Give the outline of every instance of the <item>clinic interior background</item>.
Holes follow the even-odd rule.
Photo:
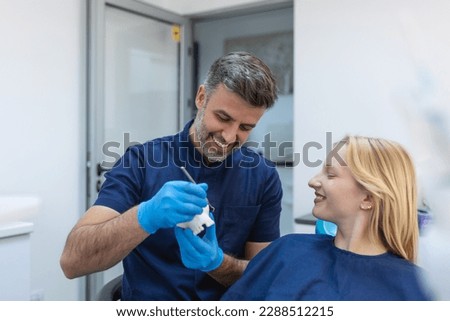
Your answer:
[[[331,132],[335,140],[348,133],[376,136],[394,139],[405,145],[415,155],[423,185],[431,185],[430,178],[438,177],[442,172],[440,157],[442,150],[430,134],[427,121],[431,112],[439,126],[440,144],[449,138],[450,111],[450,54],[450,2],[443,0],[294,0],[294,106],[293,110],[294,152],[302,154],[302,147],[313,140],[325,146],[326,132]],[[86,2],[78,0],[15,0],[0,1],[1,75],[0,79],[1,137],[0,195],[37,195],[41,201],[39,213],[33,219],[34,228],[31,237],[31,295],[46,300],[76,300],[82,298],[82,279],[66,280],[59,266],[59,259],[67,234],[85,209],[86,97]],[[306,213],[311,210],[313,195],[306,182],[318,169],[300,164],[294,168],[293,187],[293,216]],[[434,212],[441,229],[450,228],[448,207],[440,204],[448,213]],[[433,248],[449,256],[443,246],[450,239],[436,236],[439,243]],[[324,158],[324,150],[317,150],[317,155],[309,154],[310,159]],[[242,0],[229,3],[235,5],[259,2]],[[212,6],[215,1],[203,1],[202,8],[209,2]],[[446,193],[440,201],[450,198]]]

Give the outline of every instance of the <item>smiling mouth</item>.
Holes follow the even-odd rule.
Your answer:
[[[314,203],[317,203],[322,201],[327,198],[323,195],[316,192],[315,194],[316,196],[314,200]]]
[[[224,144],[219,141],[213,136],[212,137],[212,138],[215,144],[224,149],[225,149],[230,145],[228,144]]]

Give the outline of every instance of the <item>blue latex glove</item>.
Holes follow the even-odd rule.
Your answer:
[[[218,245],[218,240],[217,242],[215,223],[206,229],[206,233],[202,238],[196,235],[189,229],[183,229],[179,227],[175,227],[175,235],[180,248],[180,251],[183,264],[188,268],[192,269],[196,269],[207,272],[217,269],[222,264],[224,257],[223,251]],[[213,218],[211,214],[209,215]]]
[[[163,185],[161,189],[149,200],[141,203],[138,207],[137,218],[140,225],[145,231],[151,234],[155,233],[158,229],[165,228],[171,228],[175,226],[179,223],[192,220],[195,215],[202,213],[203,207],[207,205],[206,197],[207,183],[195,184],[185,181],[169,181]]]

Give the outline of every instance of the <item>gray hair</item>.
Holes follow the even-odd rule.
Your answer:
[[[273,106],[278,97],[277,92],[278,91],[275,78],[269,67],[259,58],[247,52],[231,52],[215,61],[210,68],[204,84],[206,91],[207,97],[221,84],[225,85],[228,89],[237,94],[253,106],[262,106],[268,109]]]

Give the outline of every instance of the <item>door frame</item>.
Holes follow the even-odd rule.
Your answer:
[[[180,25],[180,54],[178,112],[178,129],[182,128],[185,122],[192,114],[193,93],[192,81],[193,67],[192,28],[190,20],[186,18],[153,6],[132,0],[87,0],[87,69],[86,73],[87,77],[87,99],[86,103],[87,109],[86,117],[87,127],[86,144],[87,148],[86,161],[86,210],[92,205],[97,196],[96,182],[98,177],[96,164],[102,160],[95,159],[96,151],[101,150],[101,145],[103,141],[103,128],[98,125],[104,114],[104,99],[105,89],[104,69],[105,52],[104,48],[105,30],[105,7],[109,6],[167,23]],[[97,293],[105,283],[102,272],[87,275],[81,285],[80,291],[85,294],[85,300],[95,300]]]

